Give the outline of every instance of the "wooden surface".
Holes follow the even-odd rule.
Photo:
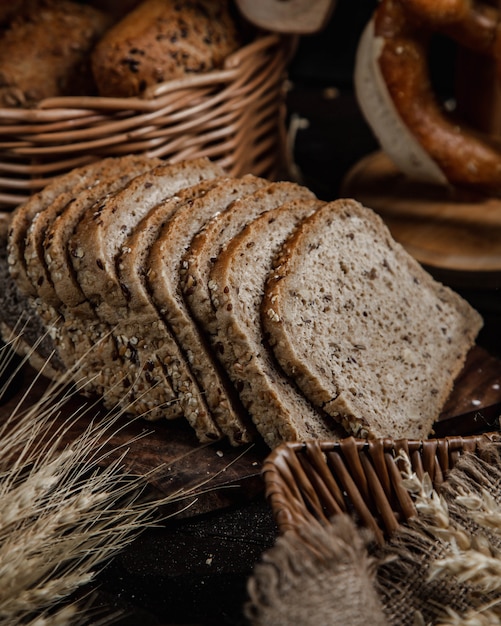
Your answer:
[[[148,422],[138,419],[129,422],[124,415],[106,446],[111,450],[126,444],[129,450],[126,460],[127,470],[134,474],[148,477],[151,487],[160,495],[168,495],[180,490],[198,492],[197,502],[184,514],[188,516],[222,508],[253,497],[263,488],[260,474],[262,463],[270,451],[262,442],[237,448],[222,442],[200,446],[184,420]],[[498,418],[501,413],[501,362],[477,345],[469,354],[464,370],[458,378],[453,391],[435,427],[435,435],[441,436],[472,433],[498,429]],[[0,419],[6,419],[33,380],[34,372],[26,366],[0,407]],[[107,413],[99,407],[76,419],[63,438],[63,442],[71,442],[96,417],[103,417]],[[60,428],[70,415],[77,415],[79,408],[88,404],[88,399],[76,395],[71,398],[52,422],[54,430]],[[48,382],[42,379],[33,386],[26,399],[27,404],[36,402],[46,389]]]
[[[342,186],[342,194],[356,199],[379,213],[387,224],[395,239],[404,245],[408,252],[426,266],[448,272],[453,282],[465,286],[492,288],[501,286],[501,199],[485,197],[449,188],[430,186],[410,180],[397,171],[389,159],[381,151],[369,155],[356,164],[347,175]]]

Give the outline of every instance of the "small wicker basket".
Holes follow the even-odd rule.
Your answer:
[[[435,486],[439,485],[464,452],[476,452],[480,444],[493,439],[494,433],[473,436],[423,440],[403,440],[381,439],[368,441],[349,438],[336,442],[285,443],[274,450],[264,462],[263,469],[267,497],[280,532],[293,531],[301,525],[316,521],[327,523],[337,514],[348,512],[356,516],[361,524],[372,530],[376,539],[381,543],[398,528],[400,523],[416,513],[411,497],[402,484],[403,479],[397,458],[400,449],[407,453],[413,469],[420,478],[427,472]]]
[[[45,99],[34,109],[0,108],[0,204],[4,210],[15,207],[59,174],[102,157],[132,153],[145,153],[151,156],[177,160],[206,156],[218,162],[232,175],[252,173],[274,179],[282,167],[284,124],[284,80],[288,63],[295,46],[295,38],[262,32],[251,42],[228,57],[222,69],[160,84],[140,98],[69,97]]]

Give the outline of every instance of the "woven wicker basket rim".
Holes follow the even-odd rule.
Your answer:
[[[420,478],[427,472],[435,486],[441,484],[460,456],[466,452],[476,453],[481,445],[498,437],[499,433],[485,433],[478,435],[449,437],[421,440],[413,440],[385,438],[367,441],[351,437],[338,441],[291,442],[282,444],[270,453],[264,462],[262,470],[267,497],[280,533],[296,530],[300,525],[316,522],[327,523],[335,515],[347,512],[354,513],[361,524],[370,528],[379,542],[396,530],[401,522],[416,513],[411,497],[402,484],[403,480],[399,465],[398,454],[401,449],[406,452],[413,469]]]
[[[250,173],[275,179],[285,165],[284,84],[288,63],[296,44],[297,38],[259,31],[252,41],[227,57],[223,68],[202,74],[194,74],[157,85],[140,98],[67,97],[45,99],[34,109],[0,109],[0,205],[16,207],[60,174],[100,158],[134,153],[173,160],[207,157],[217,162],[232,176]]]

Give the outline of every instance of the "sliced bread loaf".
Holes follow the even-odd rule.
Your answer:
[[[152,300],[163,319],[171,330],[188,362],[195,378],[204,392],[207,404],[217,424],[232,443],[237,444],[250,440],[252,435],[249,431],[249,425],[237,395],[206,342],[205,338],[191,316],[184,300],[180,286],[180,273],[183,254],[197,232],[218,212],[223,211],[238,198],[254,192],[267,184],[265,180],[248,175],[239,179],[229,178],[222,181],[202,197],[180,207],[170,219],[159,230],[157,238],[151,247],[147,262],[149,273],[147,278]]]
[[[203,158],[163,165],[135,178],[122,189],[108,196],[88,209],[79,223],[75,232],[68,242],[71,260],[81,289],[97,313],[100,323],[93,328],[97,341],[95,350],[79,355],[81,375],[92,380],[98,380],[107,394],[104,401],[107,406],[115,406],[117,394],[125,399],[128,389],[136,382],[125,375],[125,358],[126,347],[117,343],[113,328],[117,321],[116,310],[123,304],[124,296],[116,270],[116,258],[125,242],[142,218],[158,203],[183,189],[205,180],[213,179],[222,174],[220,167]],[[176,395],[171,388],[171,401],[163,408],[178,415],[183,411],[176,401]]]
[[[128,155],[121,157],[107,158],[97,163],[92,176],[83,190],[73,189],[59,195],[33,218],[28,228],[25,240],[25,257],[27,272],[38,296],[46,303],[57,308],[63,302],[58,295],[58,289],[64,293],[64,286],[70,278],[70,270],[66,253],[66,240],[76,225],[74,221],[76,215],[82,216],[83,206],[89,206],[104,196],[121,188],[132,178],[161,164],[160,159],[153,159],[143,155]],[[58,234],[57,229],[64,224],[63,230]],[[66,215],[66,220],[57,219]],[[65,245],[56,245],[63,240]],[[52,228],[57,221],[57,228]],[[78,214],[74,208],[79,207]],[[73,280],[70,285],[75,286]]]
[[[180,268],[180,283],[183,295],[191,313],[208,334],[216,333],[214,309],[211,302],[209,276],[214,262],[225,245],[251,221],[261,214],[295,198],[313,199],[315,195],[305,187],[286,181],[269,184],[248,195],[240,198],[231,203],[227,210],[216,213],[206,225],[195,235],[183,257]]]
[[[428,436],[482,324],[479,314],[454,292],[435,281],[391,236],[387,228],[375,213],[352,200],[338,200],[324,206],[303,222],[284,247],[277,262],[277,268],[267,282],[262,312],[263,323],[278,361],[314,405],[325,410],[356,436],[367,437],[424,438]]]
[[[27,231],[36,215],[43,210],[63,194],[67,194],[67,198],[83,189],[94,180],[96,172],[102,167],[100,160],[81,167],[76,168],[62,175],[57,177],[23,204],[17,207],[13,213],[9,234],[8,245],[10,272],[21,292],[31,295],[36,297],[36,290],[27,271],[25,260],[25,244]]]
[[[334,421],[312,407],[277,366],[269,349],[263,339],[260,317],[260,308],[266,278],[271,270],[273,258],[285,239],[301,220],[323,205],[320,201],[303,199],[290,202],[263,214],[250,223],[241,233],[233,238],[219,255],[210,273],[212,301],[216,311],[217,333],[211,337],[215,351],[228,373],[263,439],[272,448],[284,441],[290,441],[338,437],[340,430]]]
[[[196,432],[200,441],[208,441],[220,438],[221,433],[211,416],[203,392],[194,378],[187,360],[181,351],[173,334],[165,324],[158,311],[151,301],[146,286],[146,277],[149,271],[147,260],[149,249],[162,226],[185,204],[202,197],[220,181],[225,179],[218,178],[208,180],[179,191],[172,197],[156,205],[138,224],[131,235],[124,243],[116,261],[117,275],[122,288],[123,303],[115,308],[114,334],[123,356],[126,376],[133,384],[124,399],[117,398],[117,403],[125,399],[131,411],[137,414],[148,413],[151,419],[159,417],[178,417],[172,408],[179,408]],[[171,408],[172,402],[177,405]]]
[[[54,347],[51,336],[47,332],[41,320],[32,307],[32,298],[20,292],[14,280],[10,274],[7,253],[8,234],[13,213],[0,213],[0,335],[6,344],[7,342],[21,357],[26,357],[31,365],[38,371],[43,372],[46,377],[57,380],[64,366],[54,353]]]

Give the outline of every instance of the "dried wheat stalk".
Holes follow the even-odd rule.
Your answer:
[[[82,408],[54,431],[54,419],[76,388],[68,389],[69,377],[49,385],[41,398],[33,405],[24,407],[28,389],[18,404],[0,423],[0,625],[25,624],[32,626],[74,626],[85,622],[85,611],[73,604],[60,604],[79,588],[89,583],[108,560],[147,527],[155,523],[159,506],[189,494],[174,493],[161,501],[144,498],[145,477],[133,477],[124,473],[124,461],[128,449],[106,451],[106,445],[120,426],[120,411],[95,421],[90,418],[92,404]],[[0,375],[12,369],[11,380],[15,375],[11,351],[19,337],[13,336],[10,342],[0,347]],[[88,428],[69,445],[61,446],[64,436],[73,421],[84,416],[89,422]],[[113,454],[106,464],[101,463],[108,454]],[[9,380],[0,391],[4,395]]]

